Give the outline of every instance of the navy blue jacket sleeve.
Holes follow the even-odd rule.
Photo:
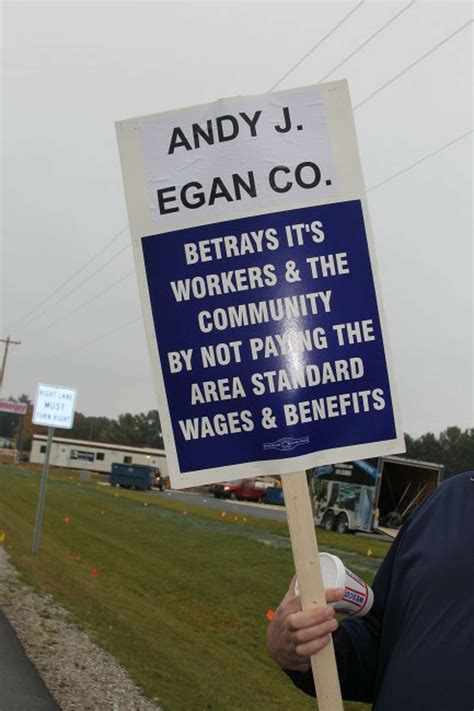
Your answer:
[[[333,636],[338,671],[343,699],[369,703],[373,701],[379,651],[380,634],[386,600],[391,582],[394,559],[402,534],[398,535],[382,563],[373,583],[374,599],[373,608],[367,616],[360,618],[347,618],[341,621],[339,628]],[[305,673],[286,670],[287,674],[296,686],[309,695],[315,696],[314,682],[311,671]]]
[[[381,711],[419,711],[424,708],[434,711],[472,711],[474,707],[474,689],[472,667],[474,656],[474,639],[472,623],[474,619],[474,578],[472,574],[472,562],[474,558],[474,471],[470,470],[452,477],[438,487],[426,498],[403,526],[380,568],[373,585],[375,599],[373,609],[365,618],[346,618],[334,636],[336,656],[343,698],[371,703]],[[289,673],[295,684],[308,693],[314,693],[311,674]]]

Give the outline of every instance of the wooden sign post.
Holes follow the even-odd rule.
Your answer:
[[[305,472],[301,471],[296,473],[281,475],[295,567],[299,585],[301,601],[303,610],[319,605],[326,605],[325,595],[319,558],[319,554],[312,509]],[[338,676],[333,643],[332,638],[330,643],[310,659],[320,711],[343,711],[343,706]]]

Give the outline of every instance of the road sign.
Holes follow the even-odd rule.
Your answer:
[[[37,425],[42,425],[53,428],[57,428],[71,429],[73,425],[77,392],[75,389],[45,384],[38,384],[36,392],[32,422]]]
[[[234,98],[206,105],[119,122],[117,130],[134,251],[172,484],[181,487],[240,477],[294,472],[318,465],[404,451],[403,436],[398,419],[373,252],[372,237],[347,85],[343,81],[268,95]]]
[[[0,412],[4,412],[12,414],[25,415],[27,411],[28,404],[12,400],[0,399]]]
[[[73,425],[77,393],[75,389],[45,384],[38,384],[36,392],[32,422],[37,425],[44,425],[48,427],[48,437],[38,499],[32,546],[32,553],[37,554],[39,550],[49,468],[49,463],[55,427],[66,429],[71,429]]]

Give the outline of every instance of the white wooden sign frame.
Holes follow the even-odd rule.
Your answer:
[[[370,221],[348,87],[346,80],[256,97],[239,97],[206,105],[117,122],[116,126],[131,234],[145,326],[158,400],[165,447],[172,486],[182,488],[247,477],[281,474],[337,462],[404,452],[404,439],[398,413],[398,400],[394,380],[384,312],[380,297],[380,289]],[[150,180],[150,165],[144,154],[144,135],[154,120],[166,120],[170,126],[194,119],[238,110],[240,101],[243,107],[278,104],[282,106],[314,90],[323,102],[332,151],[332,158],[337,180],[329,198],[326,194],[317,200],[309,189],[299,194],[297,200],[289,193],[278,196],[278,202],[261,204],[243,206],[236,203],[216,214],[213,222],[322,204],[361,200],[384,344],[396,431],[394,439],[359,445],[336,448],[288,458],[249,462],[222,467],[200,469],[184,472],[180,470],[157,341],[154,328],[141,242],[144,236],[159,234],[175,229],[193,227],[211,222],[209,211],[189,210],[179,215],[163,216],[158,222],[151,206],[148,184]],[[187,174],[193,176],[191,167]]]

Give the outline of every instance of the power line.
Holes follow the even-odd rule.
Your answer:
[[[469,135],[473,133],[473,129],[471,129],[454,139],[444,144],[437,149],[399,171],[376,184],[367,190],[367,193],[372,191],[389,182],[399,176],[407,172],[451,146],[465,138]],[[74,349],[75,350],[80,350],[99,341],[120,330],[141,320],[142,319],[138,318],[123,324],[104,334]]]
[[[37,314],[37,310],[46,303],[85,269],[111,245],[127,229],[126,225],[107,243],[94,255],[44,299],[36,304],[34,308],[13,323],[18,323],[27,319],[26,323],[30,322],[35,316],[39,317],[45,313],[46,309]],[[354,107],[354,111],[364,104],[419,63],[473,22],[470,20],[455,31],[446,38],[375,91]],[[320,40],[294,65],[270,88],[270,93],[299,66],[319,47],[353,14],[364,4],[365,0],[362,0],[353,8]],[[332,74],[385,29],[414,4],[415,0],[413,0],[394,16],[328,73],[318,81],[322,82]],[[77,286],[55,303],[62,300],[74,292],[104,268],[126,248],[124,248]]]
[[[366,103],[387,87],[409,71],[443,45],[445,44],[474,21],[470,20],[461,26],[447,37],[432,48],[427,52],[412,63],[368,96],[353,108],[354,111]]]
[[[107,266],[125,251],[131,247],[131,243],[128,243],[120,250],[94,271],[71,290],[55,301],[46,308],[30,317],[25,324],[25,326],[34,319],[38,319],[50,309],[74,293],[86,283],[89,281]]]
[[[108,242],[86,262],[63,282],[52,292],[45,298],[34,306],[35,307],[12,323],[16,324],[27,318],[39,308],[50,300],[54,296],[65,286],[85,269],[128,229],[128,226],[125,226]]]
[[[83,271],[113,243],[117,239],[126,231],[127,226],[125,226],[108,242],[86,262],[55,289],[46,297],[35,305],[31,310],[12,323],[17,324],[26,320],[26,326],[33,318],[42,316],[47,310],[46,308],[37,315],[37,310],[47,303],[78,275]],[[269,91],[273,91],[276,87],[311,55],[317,49],[353,14],[364,4],[365,0],[362,0],[353,8],[290,69],[273,85]],[[55,302],[61,301],[69,295],[73,293],[114,259],[124,250],[121,250],[91,275],[72,290]],[[385,26],[387,26],[402,12],[410,6],[406,7]],[[344,63],[347,59],[336,67],[333,71]],[[365,44],[367,44],[373,37],[368,39]],[[349,56],[353,56],[354,52]]]
[[[460,141],[473,133],[473,128],[463,134],[445,144],[429,154],[411,164],[405,168],[399,171],[369,188],[366,192],[370,192],[387,183],[399,176],[407,172],[432,157],[438,154],[447,148]]]
[[[405,12],[413,5],[415,4],[416,0],[413,0],[388,21],[383,25],[365,41],[339,63],[330,71],[321,78],[317,83],[321,83],[324,81],[367,45]]]
[[[365,0],[362,0],[352,9],[321,39],[294,65],[267,91],[271,92],[298,67],[314,52],[355,12],[364,4]]]
[[[104,289],[96,294],[95,296],[88,300],[80,304],[73,309],[67,312],[49,324],[44,327],[40,328],[32,333],[43,333],[48,330],[59,322],[71,315],[81,308],[88,305],[109,291],[134,273],[134,270],[132,269],[124,275]]]
[[[471,20],[456,30],[421,57],[407,67],[367,97],[354,108],[354,110],[366,103],[372,98],[411,69],[468,26],[473,21]],[[293,66],[277,81],[269,91],[272,91],[299,66],[354,13],[364,4],[365,0],[362,0],[348,13]],[[355,50],[320,80],[322,81],[335,71],[359,51],[414,4],[415,0],[411,2],[380,28]],[[423,162],[471,133],[468,132],[441,147],[432,153],[417,161],[401,171],[373,186],[369,190],[373,190]],[[132,270],[108,287],[97,294],[92,298],[73,309],[51,323],[40,331],[46,330],[84,306],[88,305],[120,283],[134,272]],[[44,300],[33,309],[33,312],[57,293],[67,283],[81,272],[128,228],[124,227],[121,231],[87,262]],[[124,250],[121,250],[89,277],[65,296],[71,294],[114,259]]]
[[[111,330],[107,332],[102,334],[94,339],[68,350],[62,353],[57,357],[62,357],[65,355],[82,350],[93,344],[110,336],[123,329],[136,323],[141,322],[141,317],[138,317],[120,325]]]

